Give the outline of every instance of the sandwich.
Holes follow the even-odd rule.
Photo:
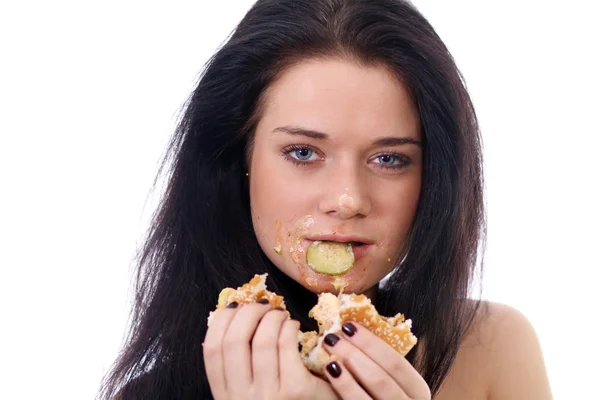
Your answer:
[[[402,314],[391,317],[380,316],[368,297],[364,295],[348,294],[341,292],[337,296],[330,293],[321,293],[318,297],[318,303],[309,311],[309,316],[318,322],[319,331],[299,332],[298,337],[301,358],[305,366],[317,376],[324,377],[324,368],[329,362],[334,360],[323,347],[323,339],[327,334],[341,332],[342,325],[351,321],[355,322],[363,326],[390,345],[390,346],[404,357],[416,344],[418,339],[411,333],[411,320],[406,320]],[[247,283],[236,289],[230,288],[225,288],[220,292],[216,309],[226,308],[230,303],[235,302],[241,305],[254,303],[266,299],[272,307],[282,309],[290,315],[286,308],[285,302],[283,297],[267,290],[266,283],[267,274],[256,275]],[[209,326],[216,310],[209,314],[208,321]]]

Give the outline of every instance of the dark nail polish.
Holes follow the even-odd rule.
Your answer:
[[[333,347],[340,339],[337,335],[333,334],[329,334],[325,336],[324,341],[328,346]]]
[[[338,363],[334,361],[334,362],[329,363],[326,367],[327,370],[332,377],[337,378],[341,375],[342,371],[341,368]]]
[[[258,303],[263,304],[269,304],[269,303],[268,299],[264,298],[259,300],[258,299]]]
[[[230,303],[228,306],[227,304],[227,308],[235,308],[239,305],[238,304],[237,302],[234,302]]]
[[[345,323],[342,327],[342,330],[346,335],[351,337],[352,336],[357,332],[357,328],[354,325],[354,324],[347,322],[349,323]]]

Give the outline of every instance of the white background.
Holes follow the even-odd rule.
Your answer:
[[[205,62],[247,11],[253,0],[155,2],[109,1],[8,1],[0,3],[0,399],[92,399],[102,376],[117,355],[125,330],[129,308],[131,261],[157,197],[150,191],[159,160],[182,105]],[[426,15],[451,50],[466,79],[479,116],[484,139],[489,228],[484,297],[511,305],[528,315],[541,340],[556,399],[596,398],[599,368],[598,308],[599,186],[597,154],[600,150],[598,54],[600,34],[595,1],[547,1],[415,0],[416,5]]]

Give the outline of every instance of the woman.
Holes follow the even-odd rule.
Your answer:
[[[480,398],[541,399],[551,397],[536,334],[518,311],[469,299],[484,234],[484,219],[480,141],[476,117],[463,81],[447,49],[426,20],[409,3],[398,0],[259,0],[243,19],[227,43],[212,58],[187,105],[179,127],[170,144],[168,186],[140,256],[132,330],[126,346],[104,384],[102,397],[128,399],[369,399],[457,399]],[[326,349],[339,360],[327,366],[327,382],[310,374],[299,361],[296,331],[316,329],[307,312],[316,303],[317,293],[333,290],[333,279],[308,269],[304,256],[308,244],[319,239],[354,243],[355,266],[347,275],[347,292],[367,294],[383,316],[402,312],[414,321],[413,330],[420,342],[405,359],[356,323]],[[266,305],[256,304],[219,311],[208,330],[206,321],[222,288],[240,286],[255,274],[269,272],[269,289],[284,296],[293,320]]]

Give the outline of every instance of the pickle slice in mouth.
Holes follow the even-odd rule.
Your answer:
[[[331,241],[314,241],[308,248],[306,254],[306,259],[308,266],[316,272],[333,276],[341,275],[347,272],[353,267],[354,260],[354,255],[351,243],[343,243]]]

